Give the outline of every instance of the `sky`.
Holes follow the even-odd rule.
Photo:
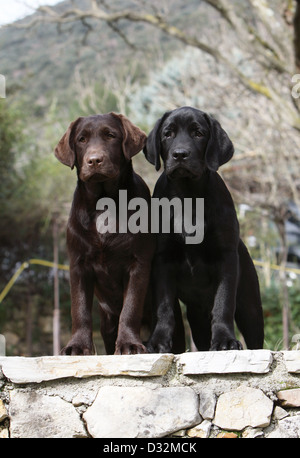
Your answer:
[[[0,0],[0,26],[9,23],[13,22],[24,17],[33,13],[33,9],[41,5],[53,5],[63,0]]]

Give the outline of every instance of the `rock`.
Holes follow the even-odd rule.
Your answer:
[[[0,358],[0,365],[5,376],[14,383],[39,383],[43,381],[53,380],[67,377],[84,378],[98,375],[105,376],[111,376],[126,375],[138,377],[149,376],[158,376],[165,375],[172,363],[175,355],[167,354],[145,354],[141,355],[130,355],[112,356],[108,355],[96,356],[59,356],[34,358],[14,357]]]
[[[208,438],[210,433],[211,426],[211,422],[207,420],[204,420],[198,425],[188,430],[187,429],[187,434],[189,437],[204,438]]]
[[[7,428],[3,428],[5,429],[0,429],[0,439],[9,438],[9,432]]]
[[[300,373],[300,351],[298,350],[299,351],[293,350],[295,351],[284,351],[282,352],[287,370],[291,373]]]
[[[264,434],[262,429],[257,428],[249,428],[251,427],[247,428],[243,431],[242,436],[244,438],[256,438],[263,437]]]
[[[0,398],[0,423],[8,416],[7,413],[5,406],[2,400]]]
[[[280,420],[290,415],[289,414],[289,413],[279,406],[276,406],[273,413],[274,419],[279,420]]]
[[[85,393],[81,393],[79,394],[78,394],[72,398],[72,403],[75,407],[79,407],[83,405],[91,405],[92,403],[91,399],[90,401],[90,396]],[[93,399],[94,401],[94,398]]]
[[[300,388],[295,388],[297,389],[290,389],[284,390],[277,392],[277,396],[278,398],[281,402],[282,406],[287,407],[300,407]]]
[[[169,437],[182,437],[186,436],[186,431],[185,429],[181,429],[181,430],[176,431],[172,433]]]
[[[269,434],[265,437],[272,438],[300,438],[300,415],[285,418],[284,419],[279,421],[278,424],[274,430]]]
[[[202,418],[207,420],[211,420],[214,418],[216,402],[217,399],[215,394],[213,392],[209,391],[201,391],[200,394],[200,403],[199,412]]]
[[[223,429],[230,430],[236,430],[240,431],[249,426],[254,427],[264,427],[269,426],[273,408],[273,403],[261,390],[247,387],[239,387],[238,389],[222,394],[219,398],[217,403],[216,412],[213,423]]]
[[[232,432],[222,432],[220,433],[215,437],[220,438],[238,438],[238,435]]]
[[[195,392],[189,387],[181,387],[159,388],[153,389],[146,387],[126,387],[106,386],[100,388],[96,398],[92,406],[87,409],[83,416],[88,428],[89,433],[95,438],[148,438],[163,437],[181,429],[190,428],[201,421],[198,411],[199,407],[199,399]]]
[[[73,406],[69,403],[56,396],[50,396],[39,394],[36,392],[25,392],[13,390],[11,393],[11,400],[9,409],[11,438],[64,438],[87,437],[87,434],[78,414]],[[30,416],[28,410],[30,409]]]
[[[220,373],[236,373],[240,372],[251,373],[267,373],[270,369],[271,364],[273,359],[271,351],[267,350],[244,350],[242,351],[234,350],[229,351],[215,352],[195,352],[185,353],[177,357],[177,362],[182,369],[183,375],[188,375]]]

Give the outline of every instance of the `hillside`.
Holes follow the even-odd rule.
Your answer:
[[[137,49],[133,49],[125,43],[123,39],[104,23],[99,21],[89,21],[85,25],[79,22],[60,27],[54,24],[38,24],[29,29],[23,28],[9,27],[0,29],[0,73],[6,76],[8,96],[27,102],[33,116],[39,116],[43,114],[53,96],[57,98],[59,106],[64,107],[73,102],[74,88],[79,79],[95,84],[100,83],[112,73],[126,77],[127,72],[133,71],[133,77],[140,82],[145,81],[149,69],[153,70],[158,62],[170,55],[172,51],[181,47],[178,43],[150,27],[142,24],[127,22],[121,25],[122,32],[130,42],[138,44]],[[191,21],[195,23],[194,9],[198,1],[194,0],[187,3],[176,0],[172,2],[172,8],[175,12],[172,19],[177,25],[190,26]],[[110,4],[114,6],[121,4],[124,9],[130,5],[131,1],[123,1],[113,0]],[[60,11],[70,7],[71,1],[66,1],[57,5],[55,9]],[[35,14],[16,23],[17,26],[31,22]],[[77,0],[73,3],[79,7],[84,7],[86,0]]]

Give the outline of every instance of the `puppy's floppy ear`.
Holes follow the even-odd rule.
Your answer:
[[[227,134],[221,126],[219,122],[215,119],[206,114],[205,113],[205,118],[209,126],[210,132],[210,137],[207,144],[205,158],[206,164],[209,169],[213,171],[217,171],[220,166],[229,161],[232,157],[234,152],[234,148],[232,143]]]
[[[79,117],[76,121],[72,122],[66,132],[61,139],[55,149],[55,155],[59,161],[73,169],[75,164],[75,154],[73,142],[73,137],[75,130],[76,126],[81,119]]]
[[[121,122],[123,133],[123,152],[126,158],[126,159],[130,160],[133,156],[139,153],[143,148],[146,142],[147,137],[145,133],[141,129],[135,125],[125,116],[121,114],[117,114],[113,112],[109,113],[116,118]]]
[[[170,113],[171,112],[166,112],[161,118],[157,120],[153,129],[148,136],[147,142],[143,150],[145,157],[153,166],[154,164],[157,171],[160,169],[161,165],[160,159],[161,153],[161,137],[160,139],[161,128],[163,123]]]

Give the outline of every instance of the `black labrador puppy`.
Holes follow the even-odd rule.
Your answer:
[[[158,245],[153,265],[153,289],[155,293],[156,315],[156,325],[147,346],[149,352],[181,352],[185,349],[183,325],[179,305],[179,299],[187,306],[187,316],[195,345],[199,351],[242,349],[242,345],[236,338],[234,328],[234,319],[249,349],[258,349],[263,347],[264,334],[263,315],[258,280],[255,268],[248,252],[239,235],[239,225],[231,195],[217,171],[220,166],[230,160],[234,152],[233,144],[219,122],[200,110],[190,107],[181,107],[163,115],[149,135],[144,150],[147,160],[159,170],[161,157],[164,164],[164,171],[157,181],[153,197],[173,199],[176,195],[183,203],[185,198],[192,198],[194,202],[191,218],[195,221],[195,202],[198,197],[204,199],[204,236],[201,243],[186,243],[187,238],[184,229],[179,235],[174,229],[172,233],[160,233],[158,237]],[[175,219],[174,212],[170,219]]]

